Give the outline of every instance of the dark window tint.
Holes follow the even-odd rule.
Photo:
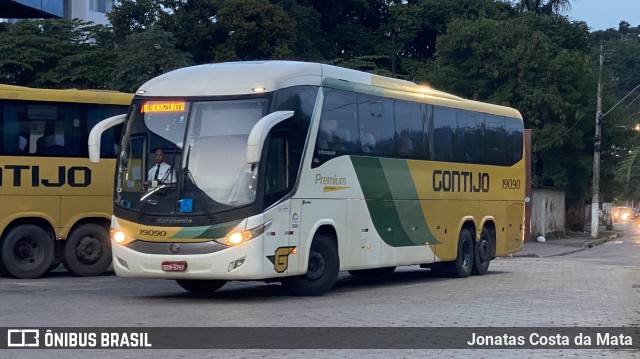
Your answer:
[[[434,106],[433,130],[430,136],[433,147],[433,160],[507,166],[517,163],[522,157],[523,125],[521,120],[512,118],[463,110],[452,109]]]
[[[457,116],[457,125],[455,133],[454,154],[454,159],[456,162],[471,163],[482,163],[483,159],[479,148],[482,135],[482,130],[483,114],[475,112],[462,110],[456,110]]]
[[[21,102],[9,103],[5,102],[2,107],[2,154],[52,156],[78,156],[86,154],[86,141],[84,141],[85,146],[81,146],[82,140],[82,122],[80,107],[74,104],[41,103]]]
[[[296,180],[301,164],[306,140],[318,92],[318,87],[312,86],[297,86],[280,90],[276,95],[274,111],[294,111],[294,115],[272,129],[267,158],[266,171],[267,169],[265,188],[265,208],[274,203],[292,190]]]
[[[500,165],[507,163],[507,153],[505,153],[506,147],[506,128],[504,118],[500,116],[485,114],[484,116],[485,124],[483,140],[484,148],[483,155],[484,153],[484,162],[488,164]]]
[[[456,110],[454,109],[439,107],[434,107],[433,116],[433,134],[432,139],[433,147],[432,154],[435,161],[454,161],[454,135],[457,130]]]
[[[268,144],[268,150],[267,155],[264,193],[265,197],[264,207],[268,207],[288,193],[292,187],[290,183],[290,179],[289,172],[290,168],[289,163],[289,151],[286,137],[284,132],[272,133]]]
[[[396,138],[395,136],[396,153],[397,157],[428,159],[427,147],[425,142],[424,127],[424,123],[422,109],[423,105],[406,101],[396,100],[394,109]]]
[[[101,105],[93,107],[87,109],[87,131],[89,131],[99,122],[110,117],[122,114],[126,114],[128,108],[124,106],[117,106]],[[101,135],[101,146],[100,150],[101,154],[101,158],[115,158],[119,150],[120,142],[122,134],[122,126],[120,125],[107,130]]]
[[[316,167],[337,155],[361,152],[359,137],[359,131],[357,115],[357,110],[356,93],[328,88],[324,88],[324,100],[316,143],[315,157],[312,166]]]
[[[385,98],[361,94],[358,94],[358,109],[359,131],[362,154],[368,154],[384,156],[391,156],[395,153],[394,143],[395,131],[393,117],[393,101]]]
[[[505,118],[507,136],[506,146],[506,150],[509,155],[507,163],[508,164],[516,163],[522,159],[523,149],[523,126],[522,121],[512,118]]]
[[[19,101],[6,101],[0,102],[1,142],[0,153],[14,155],[53,156],[64,157],[83,157],[87,155],[87,137],[90,130],[98,122],[115,114],[126,113],[128,106],[101,105]],[[102,137],[101,157],[115,157],[120,139],[122,125],[105,132]]]

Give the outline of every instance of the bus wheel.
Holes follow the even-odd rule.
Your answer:
[[[475,243],[474,248],[474,258],[472,270],[472,274],[477,275],[482,275],[487,274],[490,263],[492,256],[492,252],[491,250],[494,237],[493,231],[487,228],[483,228],[479,241]]]
[[[396,267],[394,266],[392,267],[386,267],[369,269],[359,270],[355,270],[349,271],[349,275],[350,274],[357,277],[366,278],[371,278],[371,279],[383,277],[389,275],[395,271]]]
[[[91,223],[78,226],[66,239],[62,258],[64,267],[72,274],[78,276],[96,276],[105,272],[111,263],[112,256],[108,232],[106,228],[100,225]]]
[[[192,293],[202,295],[211,293],[223,287],[227,282],[223,280],[176,280],[177,284],[184,289]]]
[[[316,296],[325,294],[336,282],[339,271],[339,258],[336,246],[331,238],[317,233],[314,237],[310,250],[308,268],[306,275],[283,278],[282,282],[283,286],[292,293],[299,296]]]
[[[54,242],[48,233],[40,227],[35,225],[20,225],[10,230],[6,235],[0,248],[0,263],[3,272],[11,276],[23,279],[30,279],[39,277],[48,271],[53,262],[55,254],[54,247]]]
[[[450,277],[461,278],[467,277],[470,275],[473,265],[474,252],[473,249],[473,237],[468,229],[462,229],[459,236],[458,243],[457,256],[455,260],[444,264],[447,273]]]

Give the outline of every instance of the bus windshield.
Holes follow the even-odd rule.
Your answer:
[[[116,204],[129,209],[158,214],[194,214],[217,213],[252,204],[256,199],[255,185],[257,169],[246,162],[246,151],[248,136],[254,125],[267,113],[270,97],[192,101],[135,100],[123,141],[124,146],[119,159],[116,198]]]

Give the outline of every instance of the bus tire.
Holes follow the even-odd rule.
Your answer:
[[[445,269],[449,277],[458,278],[463,278],[468,277],[471,273],[473,265],[474,252],[473,249],[473,237],[469,230],[465,228],[463,228],[460,233],[458,241],[457,256],[454,261],[444,263]]]
[[[492,254],[493,243],[495,243],[495,235],[493,231],[485,227],[483,228],[481,233],[480,240],[474,243],[474,257],[472,269],[472,274],[477,275],[483,275],[487,273],[492,258],[493,252]]]
[[[184,289],[192,293],[202,295],[209,294],[223,287],[227,282],[223,280],[176,280],[177,284]]]
[[[87,223],[81,225],[73,230],[67,238],[65,242],[62,260],[64,267],[72,274],[78,276],[98,276],[105,272],[111,263],[112,259],[112,255],[108,230],[104,227],[98,224],[92,223]]]
[[[354,276],[363,278],[372,279],[383,277],[389,275],[395,271],[396,267],[394,265],[393,267],[371,268],[373,269],[355,270],[349,271],[349,275],[350,274]]]
[[[304,275],[284,278],[282,281],[283,286],[291,293],[298,296],[319,296],[325,294],[336,282],[340,266],[338,252],[335,244],[332,238],[324,235],[316,234],[311,245],[307,273]]]
[[[28,224],[17,226],[8,231],[2,242],[0,249],[0,261],[2,268],[2,272],[10,276],[23,279],[29,279],[38,278],[48,271],[54,261],[55,253],[53,240],[47,231],[40,227],[35,225]]]

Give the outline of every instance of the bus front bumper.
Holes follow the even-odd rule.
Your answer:
[[[163,254],[153,254],[140,252],[119,244],[112,240],[113,264],[116,274],[121,277],[140,278],[183,279],[224,280],[254,280],[263,278],[263,261],[268,260],[262,256],[262,235],[249,241],[233,247],[229,247],[212,253],[196,254],[170,254],[168,250]],[[153,243],[164,248],[169,248],[169,243]],[[182,265],[186,266],[185,271],[173,271],[180,270]]]

